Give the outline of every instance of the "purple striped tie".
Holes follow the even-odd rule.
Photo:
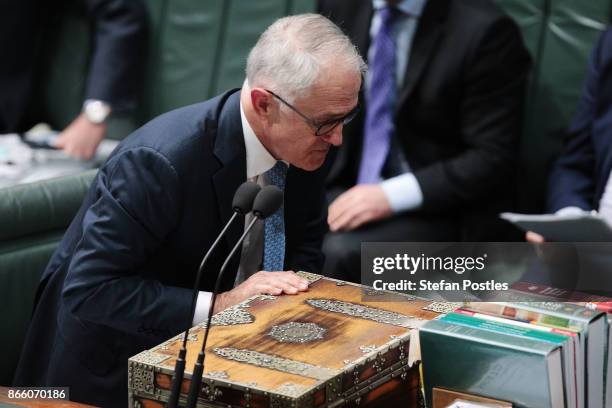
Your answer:
[[[364,141],[361,162],[358,179],[359,184],[377,183],[380,178],[381,170],[389,152],[391,137],[394,128],[393,121],[393,106],[396,89],[395,80],[395,43],[391,33],[391,28],[399,13],[397,9],[391,6],[386,6],[379,11],[381,25],[374,41],[372,58],[369,63],[370,71],[370,80],[367,98],[367,106],[364,131]]]

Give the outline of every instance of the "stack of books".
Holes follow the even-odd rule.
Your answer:
[[[606,378],[612,378],[612,353],[609,353],[611,324],[605,310],[607,303],[590,302],[581,304],[554,302],[496,302],[488,303],[466,302],[461,308],[426,324],[420,331],[420,340],[426,397],[430,402],[432,387],[440,387],[513,402],[517,407],[594,408],[612,407],[612,381],[605,382]]]

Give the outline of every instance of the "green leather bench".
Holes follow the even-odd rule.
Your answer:
[[[0,350],[2,350],[2,364],[0,364],[0,384],[9,385],[18,357],[22,342],[30,317],[36,288],[41,274],[64,232],[77,211],[86,192],[95,174],[95,169],[81,174],[0,189],[0,257],[0,297],[3,307],[0,313]]]
[[[519,211],[529,213],[538,213],[544,211],[546,188],[551,166],[560,153],[563,142],[564,129],[568,126],[574,114],[586,72],[588,58],[598,36],[610,21],[612,13],[612,0],[495,0],[520,26],[524,40],[533,57],[534,63],[526,107],[524,129],[521,141],[518,180]]]

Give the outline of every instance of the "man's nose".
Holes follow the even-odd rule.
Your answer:
[[[327,134],[322,136],[324,141],[325,141],[330,144],[337,147],[341,145],[343,140],[342,132],[343,128],[343,124],[340,124],[334,128],[331,132]]]

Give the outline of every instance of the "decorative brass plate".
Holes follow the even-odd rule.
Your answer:
[[[426,321],[423,319],[406,316],[399,313],[389,311],[360,304],[341,301],[330,299],[308,299],[304,302],[313,307],[325,311],[347,315],[380,323],[409,328],[416,328],[421,326]]]
[[[283,343],[299,343],[301,344],[323,339],[326,332],[325,328],[321,327],[314,323],[289,322],[281,325],[273,326],[268,334],[270,336],[276,340]]]

